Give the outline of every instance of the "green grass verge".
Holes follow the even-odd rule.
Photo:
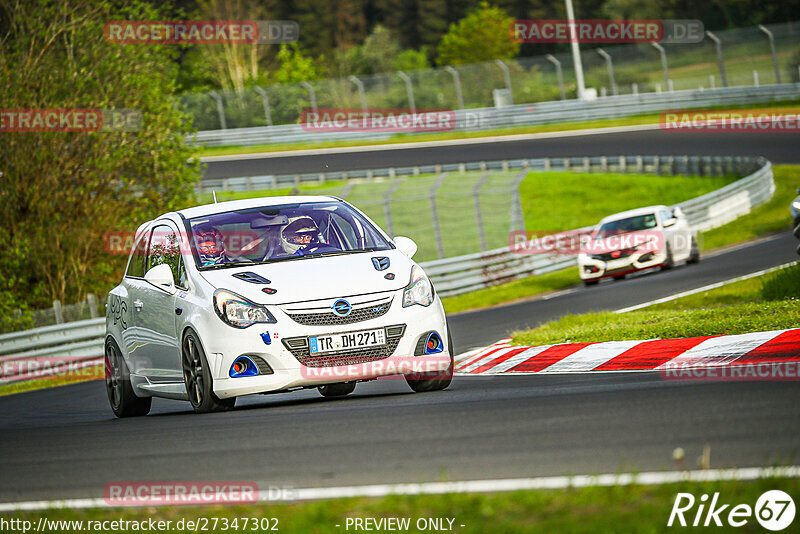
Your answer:
[[[5,517],[30,521],[35,526],[41,516],[51,520],[82,521],[110,521],[122,519],[130,521],[172,521],[170,532],[195,532],[195,528],[175,529],[177,521],[193,521],[196,528],[198,519],[209,527],[198,532],[221,533],[222,518],[226,518],[230,524],[236,518],[274,518],[277,522],[277,530],[294,534],[356,532],[352,524],[346,528],[348,518],[409,518],[411,528],[402,532],[421,532],[414,526],[419,518],[453,518],[453,531],[466,534],[503,533],[664,532],[673,531],[681,526],[666,527],[677,493],[692,493],[698,500],[702,494],[712,495],[719,491],[719,504],[730,504],[721,517],[724,522],[730,507],[745,503],[753,509],[760,495],[767,491],[778,489],[796,497],[800,491],[800,480],[789,478],[769,478],[747,482],[687,482],[650,486],[639,485],[574,488],[562,490],[536,490],[481,494],[452,494],[339,499],[289,504],[264,504],[243,506],[172,507],[125,509],[54,510],[18,513]],[[762,529],[752,516],[744,529],[749,532]],[[690,522],[694,520],[695,506],[685,517]],[[731,527],[718,528],[714,531],[742,531]],[[78,531],[65,527],[57,532],[69,533]],[[217,518],[217,528],[212,530],[213,518]],[[241,519],[238,532],[254,532],[241,529]]]
[[[0,396],[8,395],[47,388],[55,387],[80,382],[92,380],[98,380],[102,378],[104,371],[102,367],[98,367],[90,370],[88,368],[86,373],[80,373],[67,376],[55,376],[50,378],[13,382],[0,385]]]
[[[513,343],[520,345],[545,345],[572,342],[588,342],[680,338],[713,335],[738,334],[759,331],[794,328],[800,324],[800,308],[797,301],[800,296],[800,264],[754,278],[635,311],[620,314],[604,312],[565,316],[558,320],[546,323],[533,330],[513,333]]]
[[[196,153],[196,157],[235,155],[282,151],[361,146],[368,145],[389,145],[393,144],[466,139],[510,135],[541,133],[650,124],[659,124],[660,114],[648,114],[627,117],[603,119],[587,121],[547,124],[469,132],[460,131],[420,134],[397,134],[387,139],[375,140],[350,140],[319,142],[289,143],[276,143],[248,146],[203,147]],[[776,102],[760,104],[752,106],[714,106],[697,109],[782,108],[789,110],[800,109],[796,102]]]

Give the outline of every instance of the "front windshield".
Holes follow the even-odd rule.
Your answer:
[[[251,208],[189,219],[187,225],[196,261],[200,269],[291,260],[311,257],[390,249],[391,245],[364,217],[345,203],[337,201],[329,201]]]
[[[603,224],[600,228],[596,237],[600,239],[612,236],[654,228],[658,225],[654,214],[646,214],[638,216],[612,221]]]

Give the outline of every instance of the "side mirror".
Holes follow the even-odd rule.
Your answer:
[[[673,213],[674,217],[684,217],[685,215],[683,211],[680,207],[676,207],[673,209]]]
[[[678,219],[674,217],[667,219],[663,222],[663,227],[667,228],[668,227],[674,226],[678,221]]]
[[[147,271],[144,277],[145,280],[155,286],[169,293],[175,293],[175,287],[171,268],[166,264],[160,264]]]
[[[417,251],[418,247],[416,243],[411,239],[407,237],[402,236],[398,236],[394,238],[394,242],[398,250],[411,259]]]

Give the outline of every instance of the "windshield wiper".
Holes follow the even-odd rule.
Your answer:
[[[211,270],[223,268],[245,266],[249,266],[256,265],[256,262],[248,261],[237,261],[233,262],[229,262],[217,264],[208,265],[200,268],[203,270]]]

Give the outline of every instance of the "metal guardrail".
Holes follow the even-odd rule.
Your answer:
[[[693,109],[712,106],[741,105],[759,104],[800,98],[800,83],[731,87],[702,90],[686,90],[611,96],[591,101],[581,100],[564,100],[499,107],[455,110],[455,131],[467,132],[565,122],[587,121],[654,113],[672,109]],[[320,142],[338,140],[378,140],[390,138],[394,134],[369,131],[316,132],[304,130],[300,124],[283,125],[199,132],[187,139],[188,143],[210,146],[241,146],[305,142]]]
[[[504,169],[529,168],[533,171],[574,169],[583,171],[596,169],[602,172],[619,172],[634,171],[638,173],[707,175],[731,173],[746,174],[744,178],[715,191],[679,204],[694,227],[700,230],[715,228],[749,212],[752,208],[769,201],[775,189],[770,161],[760,158],[738,157],[609,156],[593,158],[552,158],[459,164],[465,168],[500,168]],[[0,335],[0,382],[41,376],[31,371],[47,375],[102,363],[105,318],[98,318]],[[506,246],[495,250],[421,263],[441,296],[453,295],[491,286],[526,276],[542,274],[575,265],[576,257],[556,254],[516,254]],[[587,231],[591,228],[583,228],[577,231]]]

